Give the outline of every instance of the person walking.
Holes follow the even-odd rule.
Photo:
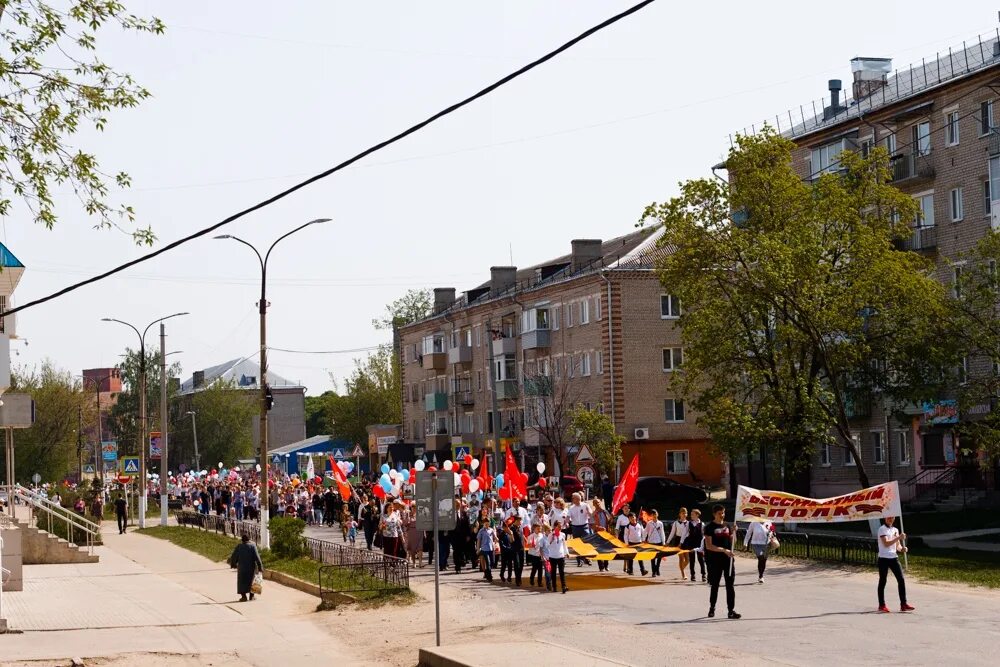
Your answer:
[[[488,523],[480,522],[480,527],[477,536],[477,549],[481,557],[480,559],[482,564],[485,580],[492,582],[493,579],[491,567],[491,562],[493,558],[494,544],[493,532]]]
[[[124,498],[123,494],[119,493],[117,498],[114,504],[119,534],[125,534],[127,525],[127,504]]]
[[[701,520],[701,513],[699,509],[692,509],[688,523],[688,535],[680,546],[684,549],[691,551],[689,555],[689,563],[691,579],[692,582],[696,581],[695,576],[695,561],[697,560],[700,566],[701,578],[701,582],[707,582],[704,550],[702,546],[704,535],[704,525]]]
[[[252,585],[256,572],[263,572],[263,566],[256,545],[249,542],[249,537],[245,532],[241,537],[241,543],[236,546],[229,559],[230,568],[237,570],[237,593],[241,595],[240,602],[246,602],[248,593],[250,601],[254,599]]]
[[[527,548],[526,558],[531,568],[529,576],[529,586],[536,586],[536,581],[535,577],[537,572],[537,586],[541,587],[545,578],[545,574],[541,554],[539,549],[543,541],[543,526],[548,525],[543,523],[535,523],[532,527],[532,531],[527,538],[526,542]]]
[[[520,516],[516,516],[511,518],[512,546],[513,566],[514,570],[515,584],[521,586],[522,575],[525,561],[525,551],[524,534],[522,531],[522,521]]]
[[[594,498],[592,502],[593,507],[591,515],[591,530],[595,533],[611,531],[611,517],[609,512],[605,508],[600,498]],[[598,560],[598,571],[608,571],[608,561],[604,560]]]
[[[542,552],[551,569],[551,589],[554,593],[556,589],[556,576],[558,572],[563,595],[567,592],[565,572],[565,560],[569,553],[565,533],[561,531],[561,522],[556,521],[550,534],[545,537]]]
[[[367,550],[373,551],[373,543],[380,519],[378,508],[372,499],[368,498],[365,503],[361,508],[359,513],[363,530],[364,531]]]
[[[590,535],[590,527],[592,520],[591,509],[589,505],[582,503],[582,497],[580,493],[574,492],[571,497],[572,503],[567,512],[570,523],[572,537],[577,538],[582,538]],[[589,566],[593,564],[589,559],[577,556],[577,566],[582,567],[584,563]]]
[[[658,518],[658,510],[652,509],[644,529],[645,537],[645,542],[652,545],[661,546],[666,546],[665,532],[663,524]],[[660,577],[660,564],[665,554],[659,553],[653,558],[651,566],[651,578]]]
[[[91,513],[96,523],[100,526],[103,520],[104,503],[101,494],[96,494],[91,505]]]
[[[622,507],[619,514],[615,520],[615,530],[617,538],[623,542],[627,542],[625,536],[625,528],[629,525],[630,521],[629,517],[631,513],[629,504],[625,503]],[[630,560],[626,558],[623,562],[623,572],[628,573],[630,569]]]
[[[509,523],[506,521],[502,522],[497,538],[498,537],[500,552],[500,578],[501,582],[505,582],[512,581],[513,577],[514,557],[513,551],[514,547],[514,536]]]
[[[736,620],[742,617],[735,610],[734,570],[733,563],[734,555],[732,549],[735,526],[725,523],[725,508],[721,505],[714,505],[713,510],[713,521],[706,525],[704,530],[705,540],[706,559],[708,571],[708,580],[710,587],[710,608],[707,617],[714,617],[720,581],[724,576],[725,581],[728,613],[728,618]]]
[[[757,558],[758,580],[759,585],[765,583],[763,579],[769,552],[771,539],[774,529],[772,522],[766,520],[761,522],[753,522],[749,524],[744,540],[744,546],[751,548]]]
[[[637,517],[633,512],[628,515],[628,523],[624,529],[624,540],[629,546],[633,546],[643,542],[644,536],[644,527],[637,523]],[[625,570],[627,574],[634,575],[634,568],[635,556],[625,560]],[[644,561],[639,561],[641,576],[646,576]]]
[[[416,512],[416,506],[411,502],[410,506],[403,514],[403,524],[406,553],[414,567],[423,567],[423,562],[422,556],[423,548],[423,532],[417,529]]]
[[[886,604],[884,594],[888,572],[891,570],[897,582],[901,612],[912,611],[916,608],[908,604],[906,594],[904,576],[898,560],[898,553],[905,553],[909,550],[905,545],[906,536],[893,526],[895,517],[889,516],[884,519],[884,524],[878,529],[878,561],[879,579],[877,592],[879,605],[878,611],[882,613],[891,613]]]
[[[398,501],[393,501],[386,504],[384,513],[381,519],[379,527],[382,535],[383,554],[398,557],[402,554],[405,558],[405,550],[402,544],[402,538],[403,532],[400,511],[400,505]]]
[[[688,522],[687,508],[681,507],[678,512],[678,518],[672,523],[670,532],[667,539],[668,546],[680,546],[686,538],[689,529]],[[678,553],[678,563],[682,580],[687,580],[686,574],[688,563],[688,553]]]

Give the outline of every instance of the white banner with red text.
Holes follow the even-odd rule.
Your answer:
[[[735,517],[737,521],[770,521],[776,523],[819,523],[860,521],[891,516],[900,516],[901,510],[898,483],[893,481],[844,495],[821,499],[812,499],[778,491],[760,490],[743,486],[738,487]]]

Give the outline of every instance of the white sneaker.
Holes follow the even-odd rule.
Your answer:
[[[763,584],[764,582],[764,581],[763,577],[759,577],[758,582],[759,584]]]

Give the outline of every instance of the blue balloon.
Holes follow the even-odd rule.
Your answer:
[[[484,497],[484,492],[482,491],[478,491],[477,493],[477,497],[479,501],[482,501]]]
[[[504,484],[504,477],[503,473],[498,473],[495,478],[497,488],[502,488]]]
[[[355,465],[353,462],[346,462],[348,474],[349,473],[353,472]]]
[[[408,483],[410,479],[410,471],[405,469],[401,471],[401,475],[404,482]]]
[[[387,477],[385,477],[380,480],[380,485],[387,493],[392,491],[393,487],[391,480]]]
[[[390,466],[387,464],[382,464],[381,468],[380,469],[383,474],[388,474],[390,470]]]

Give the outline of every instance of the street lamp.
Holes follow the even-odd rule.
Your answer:
[[[171,318],[189,314],[188,312],[180,312],[154,320],[140,333],[137,327],[127,322],[114,318],[101,318],[105,322],[115,322],[129,327],[137,334],[140,344],[140,402],[139,407],[140,433],[137,439],[140,458],[140,479],[142,486],[142,490],[139,500],[139,528],[145,528],[146,501],[147,488],[145,442],[147,429],[146,398],[146,362],[144,337],[150,328],[155,324]]]
[[[197,436],[196,419],[196,411],[191,410],[186,413],[191,416],[193,436],[195,460],[195,466],[197,470],[201,470]]]
[[[268,479],[268,425],[267,414],[270,407],[270,389],[266,380],[267,369],[266,324],[267,303],[266,298],[266,278],[267,262],[275,246],[284,239],[308,226],[331,221],[327,218],[319,218],[303,224],[283,235],[273,242],[263,257],[253,245],[243,239],[227,234],[213,237],[217,239],[229,239],[239,242],[253,250],[259,261],[261,272],[261,292],[258,304],[260,321],[260,423],[259,427],[260,437],[260,459],[261,471],[259,496],[261,524],[260,530],[261,548],[270,548],[270,539],[268,525],[269,516]]]

